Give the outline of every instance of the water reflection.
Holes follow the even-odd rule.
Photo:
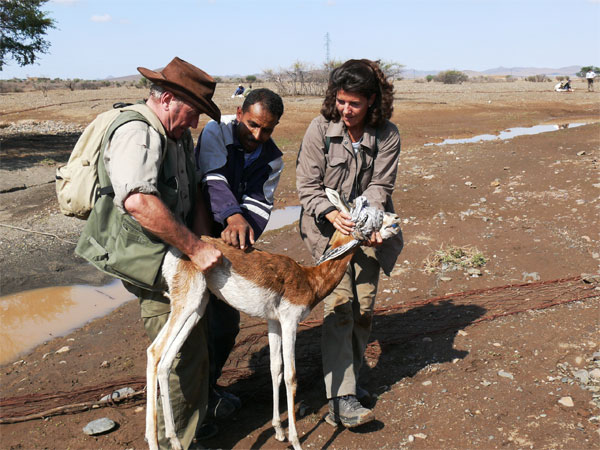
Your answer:
[[[20,354],[49,339],[65,334],[74,329],[83,325],[91,319],[105,315],[126,301],[134,297],[123,288],[121,281],[115,281],[103,287],[82,286],[52,287],[21,292],[0,298],[0,341],[2,345],[0,349],[0,364],[10,361]]]
[[[564,123],[566,124],[554,125],[538,125],[530,127],[517,127],[508,129],[501,132],[497,135],[488,134],[478,135],[470,138],[458,139],[447,139],[440,143],[428,143],[424,146],[437,146],[457,144],[472,143],[495,140],[507,140],[518,136],[527,135],[533,135],[568,128],[574,128],[589,124],[587,123]]]

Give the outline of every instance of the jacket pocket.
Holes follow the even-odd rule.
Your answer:
[[[119,232],[116,237],[113,250],[106,263],[107,270],[111,271],[120,278],[124,278],[141,287],[148,288],[154,285],[158,275],[166,249],[166,245],[156,239],[151,238],[141,227],[137,222],[127,215],[123,215]]]
[[[323,184],[337,190],[339,189],[343,182],[348,176],[349,170],[347,157],[344,155],[333,153],[329,155],[326,170],[323,180]]]

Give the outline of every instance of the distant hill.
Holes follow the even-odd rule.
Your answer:
[[[135,74],[137,75],[132,75],[117,77],[109,76],[105,79],[107,80],[112,81],[136,81],[140,79],[141,79],[141,74]]]
[[[466,73],[469,77],[486,76],[505,76],[510,75],[514,77],[525,77],[535,75],[546,75],[550,77],[559,76],[566,76],[575,77],[577,72],[584,66],[574,66],[558,68],[515,67],[508,68],[506,67],[500,67],[484,70],[486,71],[474,71],[467,69],[455,69]],[[417,78],[423,78],[429,75],[437,75],[438,73],[449,69],[423,70],[419,69],[405,68],[402,73],[402,77],[410,79]],[[107,77],[106,79],[112,81],[134,81],[141,78],[140,74],[117,77]],[[220,78],[239,78],[243,75],[221,75]],[[162,68],[157,68],[156,71],[162,70]],[[260,73],[255,75],[260,78]]]
[[[523,77],[535,75],[560,76],[576,76],[576,73],[580,70],[582,66],[567,66],[569,67],[555,68],[545,68],[523,67],[506,68],[502,67],[494,68],[481,72],[486,75],[511,75],[517,77]]]
[[[541,74],[551,77],[556,76],[568,76],[575,77],[577,72],[584,66],[567,66],[569,67],[555,68],[518,67],[499,67],[490,69],[483,71],[474,71],[466,69],[456,69],[466,73],[469,77],[484,76],[505,76],[510,75],[514,77],[524,77]],[[402,74],[404,78],[422,78],[428,75],[435,75],[440,72],[449,69],[437,70],[421,70],[406,68]]]

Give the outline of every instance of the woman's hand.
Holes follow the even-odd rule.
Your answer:
[[[324,215],[332,224],[338,231],[345,235],[349,235],[355,228],[355,224],[351,220],[351,216],[345,213],[336,210]]]
[[[383,240],[380,233],[378,232],[373,232],[371,235],[370,239],[365,242],[364,243],[365,246],[373,247],[377,247],[383,243]]]

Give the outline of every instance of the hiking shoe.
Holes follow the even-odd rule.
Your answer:
[[[374,420],[375,416],[372,410],[363,407],[354,395],[345,395],[347,396],[337,397],[329,400],[329,413],[325,419],[329,424],[336,426],[340,424],[348,428],[359,426]]]
[[[208,410],[209,417],[217,419],[225,419],[229,417],[241,407],[241,400],[236,396],[225,391],[219,390],[212,388],[209,393]]]

